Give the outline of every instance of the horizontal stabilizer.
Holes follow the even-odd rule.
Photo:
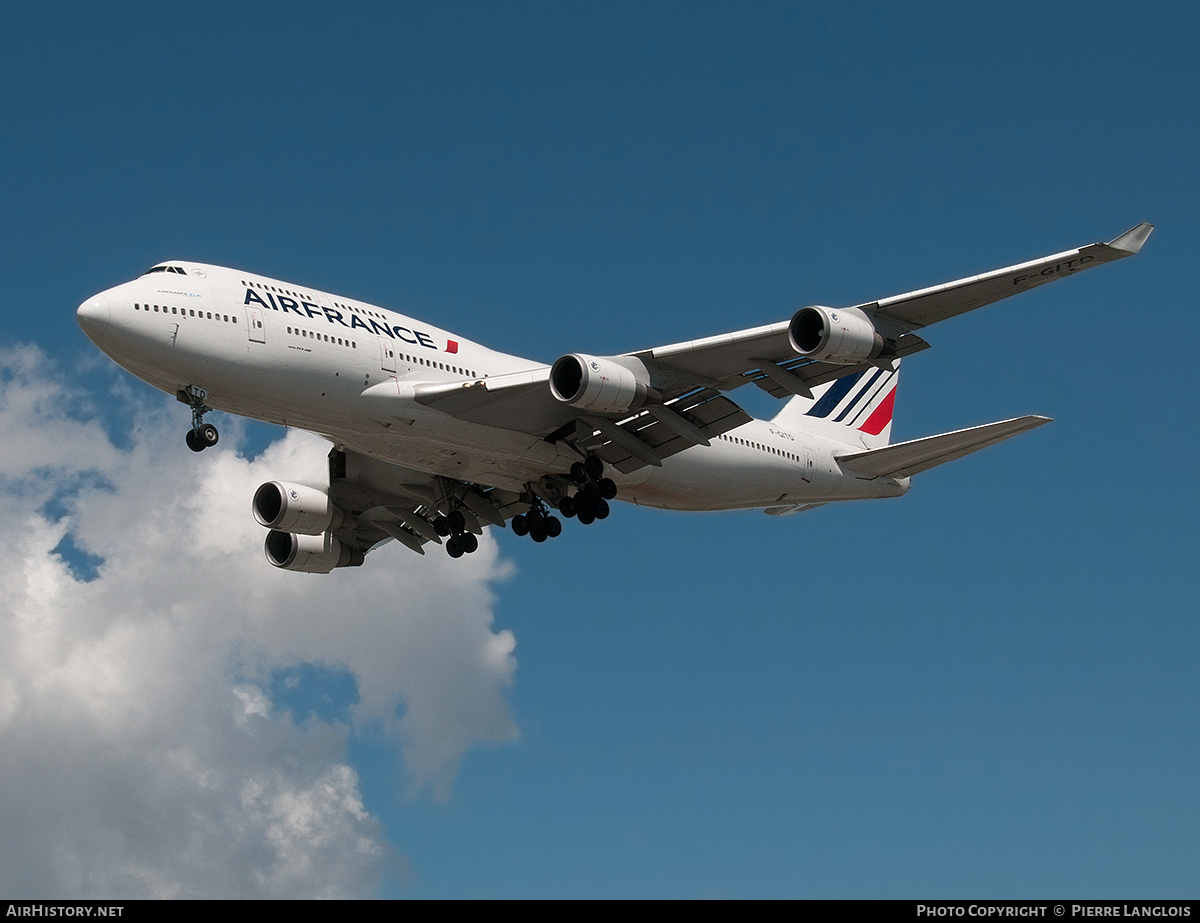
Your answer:
[[[906,477],[969,454],[1051,421],[1048,417],[1030,415],[901,443],[869,451],[837,456],[837,461],[845,468],[858,474],[870,477]]]

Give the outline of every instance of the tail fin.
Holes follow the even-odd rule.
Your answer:
[[[870,449],[886,446],[889,442],[896,388],[899,380],[900,362],[899,358],[891,363],[893,368],[873,367],[843,377],[813,389],[813,397],[794,396],[771,422],[795,432],[814,432],[847,444]]]

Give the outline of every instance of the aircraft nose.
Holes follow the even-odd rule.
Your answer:
[[[84,333],[93,341],[97,341],[105,332],[110,322],[110,306],[107,298],[102,295],[97,295],[83,302],[77,309],[77,320]]]

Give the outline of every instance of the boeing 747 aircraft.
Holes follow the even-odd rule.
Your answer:
[[[892,445],[889,438],[901,359],[929,347],[914,330],[1140,250],[1154,228],[1142,223],[1109,243],[1098,243],[953,282],[849,307],[804,306],[789,319],[741,331],[613,356],[567,353],[549,365],[504,354],[385,308],[247,272],[174,259],[154,266],[142,276],[86,300],[76,314],[87,337],[125,369],[191,407],[187,446],[198,452],[218,443],[218,430],[203,418],[213,409],[317,432],[332,442],[327,484],[265,482],[253,495],[252,512],[267,531],[265,555],[277,568],[320,573],[363,563],[365,554],[390,538],[421,554],[428,543],[443,544],[452,558],[475,551],[485,525],[505,526],[538,542],[561,535],[563,516],[587,525],[608,517],[610,499],[675,510],[762,509],[778,516],[836,501],[899,496],[908,490],[911,476],[1048,422],[1044,416],[1026,416]],[[787,401],[772,420],[754,420],[726,394],[749,384]]]

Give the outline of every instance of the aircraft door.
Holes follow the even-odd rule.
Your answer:
[[[396,368],[395,348],[393,343],[388,339],[381,336],[378,339],[381,357],[381,367],[384,371],[395,372]]]
[[[248,335],[250,341],[254,342],[265,343],[265,329],[263,315],[261,309],[251,306],[247,306]]]
[[[802,451],[802,463],[801,476],[804,481],[809,482],[813,481],[814,463],[813,451],[806,446]]]

